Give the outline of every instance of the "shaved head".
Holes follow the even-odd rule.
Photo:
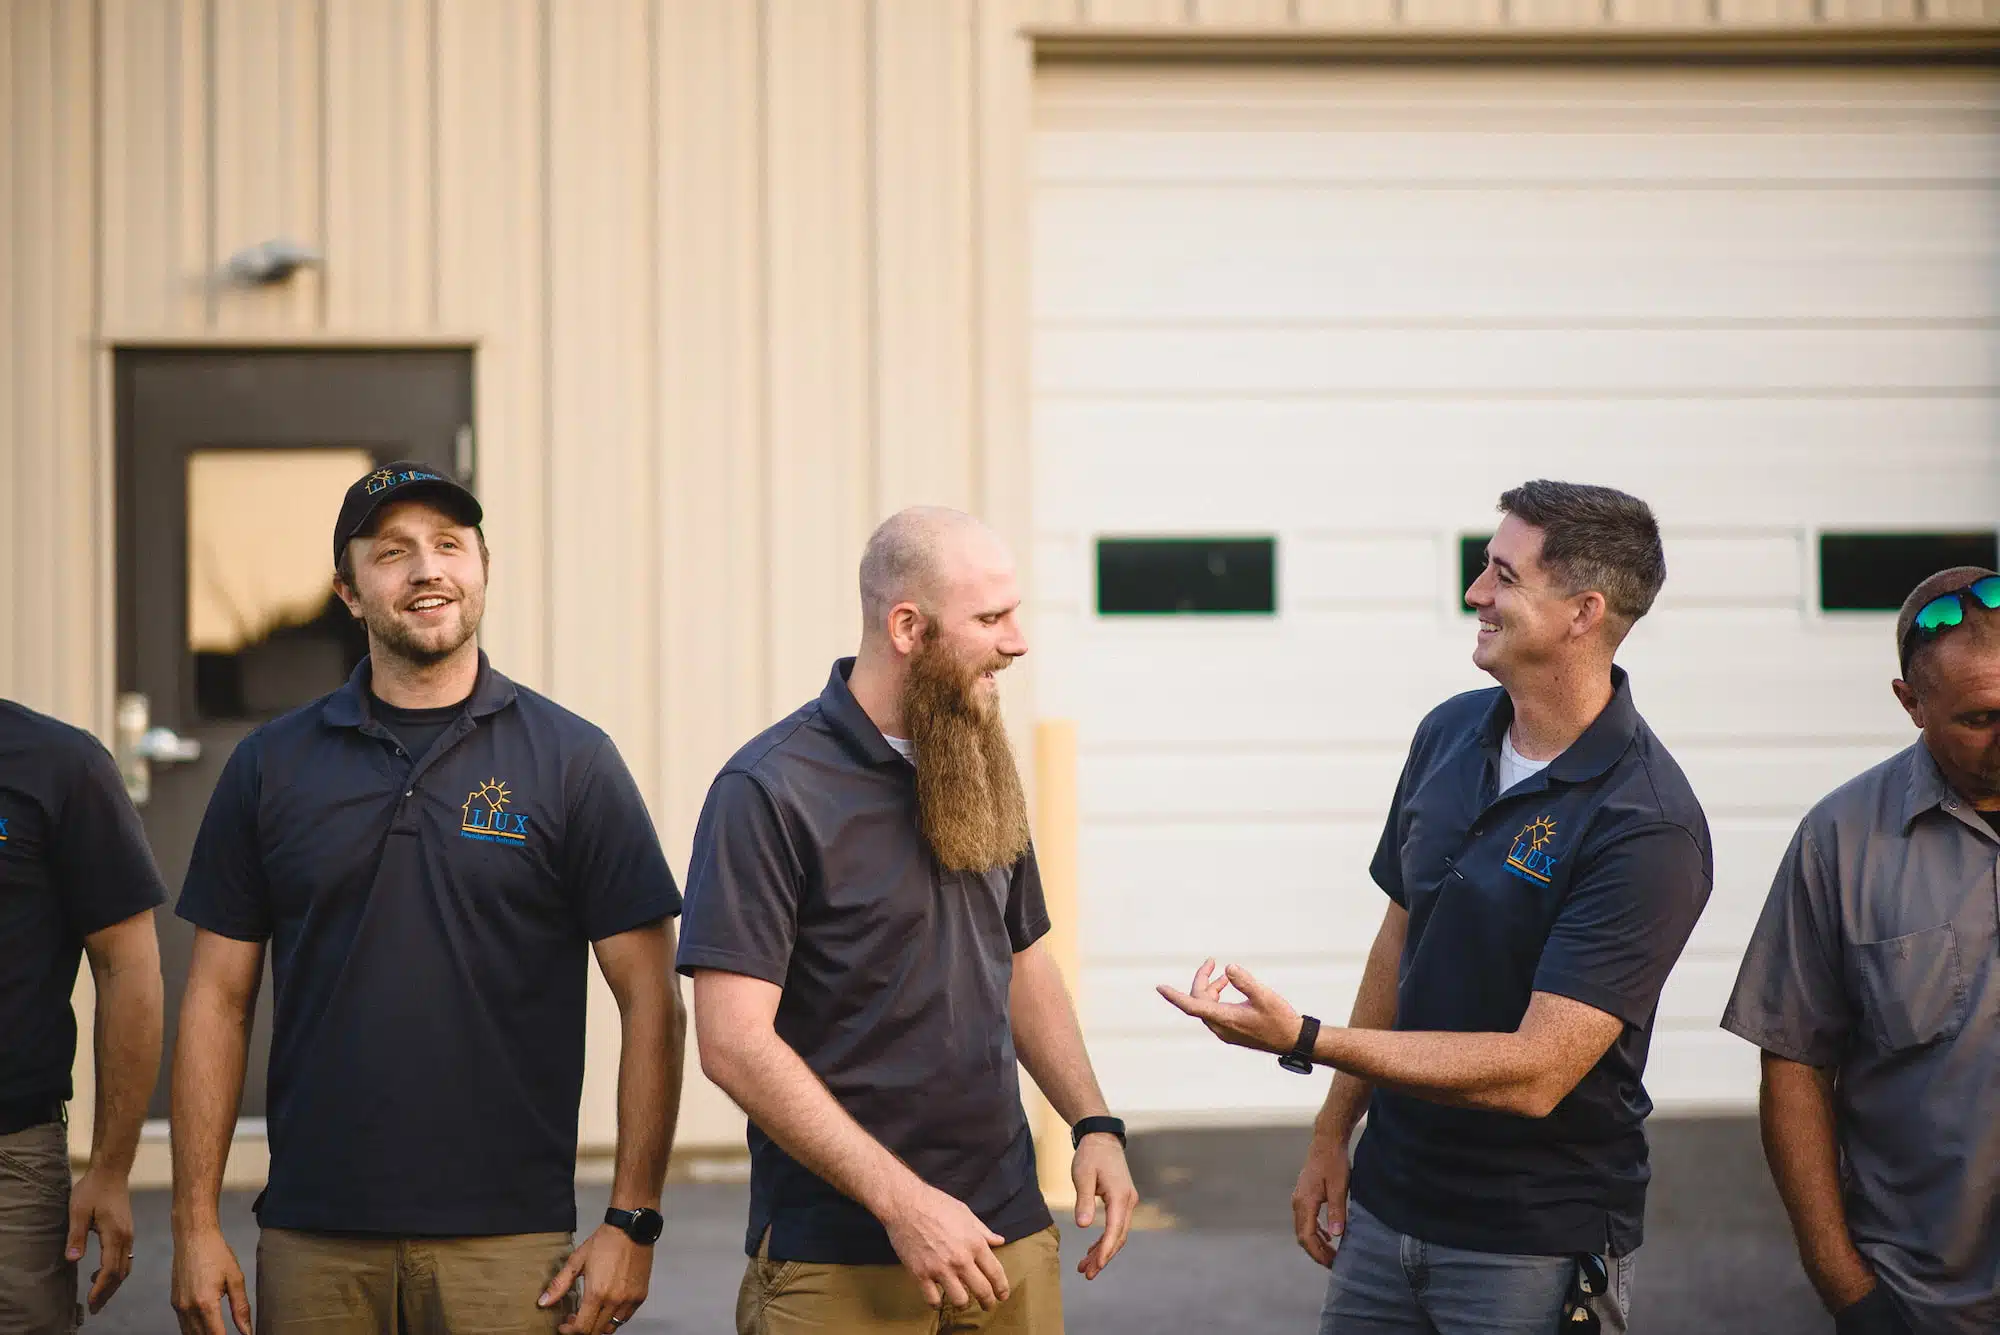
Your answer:
[[[940,506],[914,506],[895,513],[877,528],[865,548],[859,574],[865,638],[885,637],[888,614],[898,603],[913,602],[928,615],[935,615],[943,587],[968,553],[998,550],[998,540],[978,519],[962,511]]]

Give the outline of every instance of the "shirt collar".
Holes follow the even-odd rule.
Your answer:
[[[1573,783],[1587,782],[1603,775],[1625,754],[1636,734],[1640,719],[1631,697],[1628,674],[1615,664],[1611,669],[1612,699],[1584,732],[1542,772],[1550,779]],[[1497,754],[1514,715],[1512,703],[1504,690],[1497,693],[1480,730],[1484,749]]]
[[[819,699],[822,714],[845,743],[871,765],[905,765],[903,758],[889,743],[852,694],[848,681],[856,661],[854,657],[846,657],[836,661]]]
[[[1954,793],[1921,737],[1911,748],[1910,780],[1904,794],[1902,829],[1905,834],[1917,818],[1928,811],[1942,806]]]
[[[362,728],[374,722],[370,705],[372,672],[370,657],[364,655],[345,683],[330,696],[321,711],[323,722],[332,727]],[[482,649],[478,655],[478,675],[466,708],[473,718],[481,718],[491,715],[513,703],[517,694],[515,685],[491,666],[485,653]]]

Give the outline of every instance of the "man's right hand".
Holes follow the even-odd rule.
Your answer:
[[[230,1335],[222,1313],[225,1302],[240,1335],[252,1335],[251,1309],[244,1274],[220,1227],[215,1225],[183,1232],[176,1230],[172,1301],[183,1335]]]
[[[1350,1167],[1346,1137],[1315,1131],[1292,1198],[1295,1236],[1300,1246],[1320,1265],[1330,1268],[1346,1225]]]
[[[982,1309],[991,1310],[1009,1297],[1008,1277],[993,1250],[1006,1240],[990,1231],[962,1201],[920,1182],[911,1188],[905,1200],[882,1219],[893,1247],[902,1263],[918,1281],[927,1302],[934,1307],[946,1302],[961,1307],[976,1301]]]

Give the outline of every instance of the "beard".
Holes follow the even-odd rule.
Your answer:
[[[1030,833],[1025,796],[997,704],[978,695],[981,673],[1005,667],[1007,659],[960,664],[929,630],[912,659],[900,704],[914,752],[920,827],[943,868],[978,873],[1014,864],[1029,849]]]
[[[483,613],[483,594],[461,589],[456,591],[458,598],[456,623],[423,631],[414,630],[401,620],[393,605],[363,605],[363,619],[372,644],[378,652],[419,668],[429,668],[452,656],[475,636]]]

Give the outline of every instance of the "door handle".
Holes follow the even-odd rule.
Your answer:
[[[183,764],[198,760],[203,752],[199,739],[181,737],[168,727],[150,725],[150,700],[143,693],[129,692],[119,695],[116,710],[116,759],[128,795],[135,805],[144,806],[150,799],[151,768],[153,764]]]

